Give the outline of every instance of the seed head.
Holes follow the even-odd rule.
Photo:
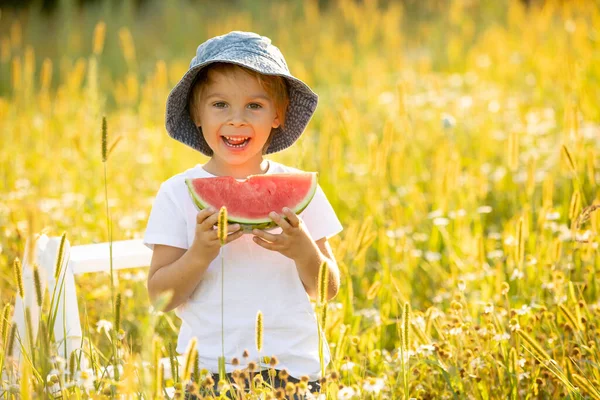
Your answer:
[[[463,307],[461,303],[457,301],[452,301],[451,306],[451,308],[458,312],[461,311]]]
[[[290,396],[295,393],[296,389],[296,388],[295,384],[291,382],[287,382],[285,387],[285,391],[288,396]]]
[[[577,190],[573,192],[570,203],[569,211],[569,215],[568,215],[570,220],[574,220],[578,215],[579,210],[580,206],[580,192]]]
[[[410,334],[409,330],[410,324],[410,306],[407,301],[404,306],[403,318],[402,335],[402,341],[403,351],[405,355],[408,354],[410,343]]]
[[[577,330],[581,329],[578,323],[576,318],[571,312],[564,304],[559,304],[559,309],[563,314],[565,318],[569,323],[571,325],[573,329]]]
[[[39,268],[37,264],[34,264],[33,269],[34,284],[35,288],[36,297],[37,305],[42,308],[42,302],[43,298],[42,294],[41,281],[40,277]]]
[[[257,368],[257,364],[253,361],[250,361],[248,364],[248,369],[250,372],[254,372]]]
[[[282,369],[279,373],[279,378],[282,380],[286,381],[288,379],[289,375],[288,371],[286,369]]]
[[[77,353],[74,351],[72,351],[69,360],[69,369],[70,379],[73,380],[74,380],[77,363]]]
[[[106,25],[104,21],[101,21],[96,24],[94,31],[93,50],[94,55],[101,55],[104,43],[106,29]]]
[[[106,163],[107,159],[107,127],[106,118],[107,117],[103,116],[102,121],[102,162]]]
[[[545,361],[550,360],[549,356],[543,348],[538,342],[525,332],[519,329],[517,332],[520,336],[529,346],[533,353],[535,353],[537,362],[539,358]]]
[[[16,334],[17,325],[16,324],[12,324],[8,338],[8,344],[6,352],[7,352],[7,356],[10,357],[13,355],[14,345]]]
[[[119,332],[120,328],[121,316],[121,293],[118,293],[116,297],[115,306],[115,332]]]
[[[64,232],[61,237],[58,252],[55,268],[55,279],[58,283],[58,278],[61,272],[61,270],[63,262],[63,258],[64,250],[66,239],[66,232]]]
[[[14,277],[15,275],[15,280],[17,284],[18,293],[21,298],[24,298],[24,289],[22,275],[22,266],[19,258],[17,257],[14,261],[13,265]]]
[[[203,386],[206,388],[212,388],[214,385],[214,379],[210,375],[206,377],[203,382]]]
[[[227,210],[225,206],[221,206],[218,216],[218,237],[221,244],[221,245],[225,245],[227,238],[227,229],[228,231],[227,222]]]
[[[590,395],[591,398],[596,399],[600,398],[600,395],[594,385],[592,385],[588,379],[580,375],[576,374],[572,374],[572,378],[575,384],[584,392]]]
[[[257,351],[260,353],[262,349],[263,345],[263,315],[260,309],[257,313],[256,320],[256,334],[255,332],[256,345]]]
[[[4,344],[7,342],[7,337],[9,332],[8,330],[10,314],[12,309],[12,305],[9,303],[5,304],[5,305],[3,309],[2,316],[2,320],[0,326],[0,338]]]
[[[320,318],[321,329],[323,329],[323,331],[326,327],[327,319],[327,307],[323,307],[321,311]]]
[[[189,342],[187,352],[186,350],[184,368],[182,378],[183,382],[187,382],[190,378],[193,368],[194,359],[196,358],[197,350],[196,346],[197,344],[197,340],[194,336]]]
[[[262,375],[258,374],[253,379],[255,385],[261,385],[264,381]]]
[[[318,291],[318,304],[323,305],[327,300],[327,291],[329,274],[328,270],[328,266],[325,261],[321,263],[319,270]]]
[[[270,367],[274,367],[278,364],[278,360],[276,356],[272,356],[270,359],[269,363]]]

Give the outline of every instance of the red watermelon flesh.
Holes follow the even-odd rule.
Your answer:
[[[298,214],[307,206],[312,199],[317,187],[317,173],[311,172],[301,173],[257,175],[250,176],[243,181],[239,181],[232,177],[221,177],[186,179],[186,183],[194,202],[200,210],[211,206],[217,210],[223,206],[227,208],[228,222],[241,224],[246,230],[254,228],[265,229],[276,225],[268,215],[272,210],[282,215],[282,208],[287,207]]]

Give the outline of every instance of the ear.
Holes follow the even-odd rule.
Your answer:
[[[278,116],[276,115],[274,119],[272,124],[272,128],[278,128],[281,124]]]

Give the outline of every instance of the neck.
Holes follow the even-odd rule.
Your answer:
[[[244,179],[251,175],[257,175],[266,173],[269,167],[269,161],[261,158],[258,162],[249,163],[241,165],[234,165],[225,163],[213,157],[203,166],[205,171],[217,176],[231,176],[237,179]]]

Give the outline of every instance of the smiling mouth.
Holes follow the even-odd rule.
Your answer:
[[[250,138],[248,137],[237,137],[221,136],[221,138],[225,144],[229,147],[236,148],[242,148],[246,146],[250,140]]]

